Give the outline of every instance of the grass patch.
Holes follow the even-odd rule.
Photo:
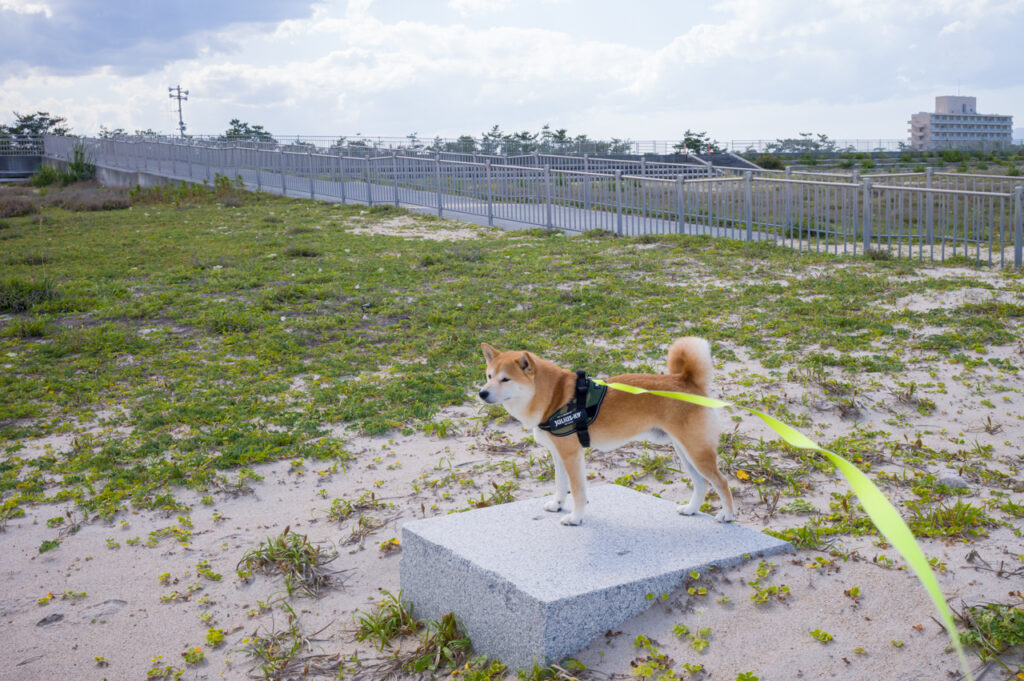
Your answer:
[[[59,295],[52,279],[29,280],[12,277],[0,280],[0,312],[18,313],[27,311],[45,301],[54,299]]]
[[[655,369],[677,335],[692,334],[710,338],[718,360],[741,357],[773,374],[765,387],[792,380],[809,394],[805,405],[762,386],[751,374],[737,382],[738,396],[798,426],[813,422],[818,408],[846,415],[848,424],[879,408],[864,397],[866,386],[905,371],[923,358],[975,367],[980,348],[1013,343],[1020,336],[1021,307],[1015,302],[970,303],[964,309],[902,310],[893,301],[911,295],[993,286],[969,276],[918,276],[917,265],[799,253],[771,245],[660,234],[658,237],[610,238],[611,233],[589,232],[587,240],[556,238],[544,230],[486,234],[486,241],[438,242],[351,232],[350,227],[390,216],[395,207],[344,206],[245,193],[225,177],[212,186],[181,184],[135,190],[128,194],[133,210],[74,212],[43,204],[40,214],[6,219],[0,313],[33,316],[4,321],[0,350],[18,359],[0,376],[0,436],[15,453],[25,439],[61,432],[116,404],[118,428],[98,436],[78,436],[74,448],[48,462],[10,457],[0,470],[0,502],[16,507],[42,502],[71,501],[106,518],[128,507],[180,509],[176,495],[183,486],[209,495],[248,489],[255,465],[286,458],[346,461],[345,439],[328,430],[350,426],[356,433],[429,428],[442,438],[439,409],[467,403],[467,388],[480,383],[479,342],[530,350],[568,365],[607,375]],[[775,499],[781,509],[802,493],[814,460],[777,447],[723,439],[723,457],[768,506]],[[837,533],[861,531],[862,514],[830,510],[793,537],[801,546],[825,546]],[[935,387],[911,386],[887,395],[904,420],[939,411]],[[677,479],[670,461],[653,449],[634,463],[633,485]],[[502,503],[512,498],[515,486],[477,490],[466,505]],[[1024,365],[1017,354],[984,364],[985,370],[1012,374]],[[848,444],[842,453],[871,458],[871,443]],[[1009,276],[999,284],[1012,295],[1024,294],[1024,282]],[[25,197],[25,189],[0,188],[0,198]],[[231,207],[221,200],[235,195],[241,202]],[[38,276],[59,269],[59,279]]]

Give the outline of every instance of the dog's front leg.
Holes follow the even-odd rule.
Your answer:
[[[584,450],[580,446],[575,452],[559,457],[567,475],[573,498],[573,509],[570,515],[564,518],[561,522],[565,525],[578,525],[582,524],[584,508],[587,502],[585,484],[586,480],[584,464]]]
[[[555,498],[545,503],[544,507],[546,511],[555,512],[561,511],[564,506],[567,495],[569,491],[569,482],[566,469],[557,450],[552,449],[551,454],[553,462],[556,491]]]

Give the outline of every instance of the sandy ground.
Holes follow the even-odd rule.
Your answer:
[[[467,386],[467,406],[445,410],[436,420],[450,419],[454,435],[443,438],[421,434],[363,437],[335,429],[355,458],[343,469],[316,462],[283,462],[256,469],[262,479],[241,495],[217,493],[204,505],[199,494],[182,491],[180,497],[193,506],[188,525],[175,514],[128,512],[109,522],[82,516],[70,506],[31,507],[1,534],[0,677],[6,681],[50,679],[145,679],[151,667],[171,665],[184,670],[183,679],[241,679],[253,672],[253,662],[241,651],[248,636],[287,628],[288,617],[278,598],[292,605],[301,631],[314,635],[311,651],[358,657],[368,664],[381,655],[370,644],[354,642],[354,613],[371,609],[384,589],[398,593],[400,552],[380,549],[408,520],[462,509],[493,490],[492,482],[516,481],[517,500],[548,495],[553,483],[535,480],[546,455],[515,421],[490,421],[472,401],[473,386]],[[630,678],[631,662],[648,654],[632,644],[643,633],[680,668],[683,663],[704,665],[702,678],[734,680],[740,672],[753,672],[763,681],[798,679],[956,679],[957,665],[925,592],[907,571],[885,564],[896,552],[867,537],[837,541],[847,560],[812,550],[778,556],[766,583],[790,586],[788,597],[760,606],[750,600],[757,562],[701,575],[707,595],[689,595],[685,588],[596,641],[577,656],[600,678]],[[994,461],[1019,461],[1024,448],[1024,377],[944,362],[915,367],[903,380],[944,381],[949,391],[930,395],[938,409],[924,417],[894,401],[892,380],[866,381],[858,398],[860,420],[851,420],[813,388],[772,374],[734,347],[738,360],[719,363],[716,385],[719,396],[738,395],[753,374],[764,377],[762,390],[782,397],[792,411],[809,415],[817,426],[803,429],[820,441],[851,433],[856,427],[885,429],[893,440],[923,432],[924,444],[951,451],[992,444]],[[939,583],[953,606],[1009,600],[1008,593],[1024,588],[1024,541],[1004,526],[977,540],[923,540],[925,554],[940,561]],[[248,583],[237,578],[235,568],[245,551],[288,527],[337,550],[337,583],[319,598],[286,597],[282,578],[258,575]],[[806,517],[771,512],[752,487],[732,476],[740,524],[756,529],[804,524]],[[360,537],[358,515],[333,523],[327,513],[334,498],[356,499],[369,491],[388,506],[364,513],[381,526]],[[611,454],[594,453],[588,469],[594,482],[608,482],[636,468],[626,462],[644,449],[640,443]],[[57,535],[46,520],[69,511],[81,525],[54,550],[39,554],[40,543]],[[832,492],[846,491],[841,479],[820,474],[804,498],[825,510]],[[644,477],[648,491],[676,501],[688,500],[690,488],[677,474],[666,484]],[[680,623],[695,631],[709,627],[708,646],[700,652],[672,631]],[[30,442],[20,456],[71,447],[71,435]],[[758,421],[735,412],[737,432],[746,437],[773,437]],[[215,649],[204,645],[207,625],[226,632],[225,644]],[[966,478],[972,504],[990,497],[991,488]],[[202,645],[205,661],[186,665],[182,652]],[[991,348],[992,356],[1020,358],[1021,347]],[[900,429],[885,422],[901,412],[914,426]],[[219,581],[197,574],[201,560],[222,577]],[[994,383],[1008,388],[994,397],[976,387]],[[818,628],[834,638],[825,645],[809,635]],[[896,473],[903,468],[891,459],[877,464]],[[957,475],[953,468],[936,464],[936,475]],[[915,300],[899,303],[938,307],[937,301]],[[1021,504],[1024,493],[1018,490],[1006,497]],[[991,669],[984,679],[1002,678],[1000,669]],[[859,600],[845,594],[859,586]],[[979,403],[990,396],[996,409]]]

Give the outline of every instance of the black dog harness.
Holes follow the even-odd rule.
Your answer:
[[[565,437],[575,433],[583,447],[590,447],[590,439],[588,427],[596,418],[608,387],[592,382],[586,375],[585,370],[577,370],[577,374],[574,397],[545,421],[539,424],[539,428],[558,437]]]

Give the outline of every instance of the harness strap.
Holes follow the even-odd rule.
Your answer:
[[[587,403],[587,396],[590,385],[585,370],[577,370],[577,375],[575,387],[575,401],[577,406],[586,409]],[[592,419],[579,422],[576,427],[576,432],[581,445],[586,448],[590,446],[590,438],[588,426]]]
[[[588,427],[596,418],[608,387],[599,381],[589,379],[584,370],[578,370],[574,390],[573,396],[567,404],[560,408],[538,427],[558,437],[565,437],[575,433],[582,446],[589,447],[591,442]]]

